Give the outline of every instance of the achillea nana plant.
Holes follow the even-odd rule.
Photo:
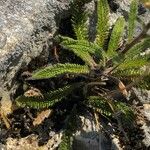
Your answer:
[[[131,87],[134,86],[150,89],[150,71],[146,70],[150,65],[150,55],[141,55],[141,53],[150,47],[150,37],[146,34],[150,27],[150,21],[147,25],[143,23],[143,30],[136,38],[134,35],[137,20],[138,4],[138,0],[132,0],[128,19],[127,22],[123,16],[118,18],[110,31],[109,18],[110,9],[107,0],[99,0],[96,2],[97,10],[97,15],[96,34],[94,42],[89,40],[87,20],[88,18],[88,12],[85,11],[85,4],[89,1],[83,0],[74,0],[71,5],[72,15],[72,24],[76,37],[75,39],[59,35],[55,38],[57,43],[64,49],[72,52],[84,62],[84,65],[71,63],[68,62],[64,63],[59,63],[42,68],[32,73],[32,77],[29,79],[36,80],[44,79],[53,78],[57,78],[59,79],[60,75],[67,75],[68,77],[75,78],[81,77],[81,80],[75,80],[76,82],[69,82],[63,87],[59,87],[58,89],[50,91],[46,93],[42,93],[43,96],[38,96],[28,97],[24,95],[20,96],[16,99],[16,102],[19,106],[37,108],[35,109],[49,108],[53,109],[53,106],[62,101],[67,102],[65,98],[69,95],[71,96],[73,92],[78,90],[82,95],[82,100],[75,105],[81,104],[88,108],[93,109],[104,116],[114,117],[117,121],[118,119],[115,114],[119,113],[123,118],[124,122],[131,122],[134,118],[134,114],[127,101],[118,98],[116,93],[120,93],[122,97],[126,98]],[[65,147],[69,145],[61,144]],[[66,135],[70,136],[67,131]],[[65,142],[67,136],[65,136]]]

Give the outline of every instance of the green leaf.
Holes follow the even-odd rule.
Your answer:
[[[21,107],[27,107],[27,106],[32,108],[39,109],[45,108],[52,107],[58,102],[62,100],[62,98],[63,98],[69,94],[70,94],[73,89],[74,89],[73,86],[65,86],[65,87],[57,89],[58,90],[48,92],[48,93],[43,94],[43,98],[42,96],[35,96],[29,97],[23,96],[25,95],[20,96],[15,100],[17,105]]]
[[[72,148],[72,146],[74,134],[76,131],[78,126],[77,117],[77,112],[76,105],[74,105],[72,110],[71,110],[69,115],[66,120],[65,125],[65,131],[62,138],[62,142],[60,144],[58,148],[58,150],[71,150]]]
[[[78,84],[72,84],[74,85],[69,85],[62,87],[64,88],[59,88],[53,91],[47,92],[49,93],[44,94],[44,97],[49,100],[50,99],[55,99],[53,100],[58,99],[60,99],[71,93],[73,90],[75,88],[79,86]]]
[[[71,150],[72,145],[71,144],[71,136],[65,135],[63,135],[62,141],[59,146],[58,150]]]
[[[138,0],[132,0],[130,7],[129,17],[128,22],[128,43],[129,43],[133,40],[133,36],[136,24],[137,15],[138,11],[138,2],[139,4]]]
[[[135,116],[133,110],[130,108],[132,107],[130,107],[126,104],[122,102],[117,102],[115,103],[116,107],[116,110],[122,112],[121,116],[120,119],[121,117],[121,121],[124,125],[128,125],[127,124],[129,125],[132,124],[135,118]]]
[[[143,80],[140,81],[138,85],[137,83],[137,88],[146,89],[146,90],[150,90],[150,73],[149,75],[144,77]]]
[[[97,13],[98,17],[97,24],[97,33],[95,41],[100,47],[103,47],[105,43],[105,41],[108,37],[109,23],[108,24],[109,20],[109,8],[108,1],[106,0],[98,0],[97,5]]]
[[[76,46],[76,48],[79,48],[83,51],[91,53],[89,54],[94,54],[98,51],[100,51],[100,47],[95,43],[90,42],[86,40],[75,40],[71,38],[62,36],[59,36],[61,39],[62,40],[61,45],[67,48],[67,46]],[[82,48],[83,49],[80,48],[81,46]]]
[[[55,77],[59,75],[68,73],[72,74],[70,73],[77,74],[87,74],[89,73],[89,69],[88,66],[86,66],[75,64],[66,63],[64,64],[58,64],[51,66],[49,66],[39,70],[32,74],[32,79],[43,79]]]
[[[118,70],[113,73],[114,75],[114,76],[118,77],[122,79],[126,79],[129,78],[127,79],[134,78],[140,76],[141,76],[142,72],[143,71],[138,68],[130,68],[126,69],[123,70],[121,69],[116,69]]]
[[[86,11],[85,12],[85,8],[84,6],[86,2],[84,1],[79,0],[75,0],[71,3],[72,17],[72,25],[75,33],[78,40],[86,40],[88,37],[88,29],[86,21],[87,22],[88,15]]]
[[[72,51],[80,58],[86,63],[86,65],[90,66],[92,68],[96,67],[97,65],[93,58],[92,57],[89,53],[89,52],[86,51],[86,48],[85,50],[83,46],[83,50],[82,47],[74,45],[69,45],[67,46],[68,50]]]
[[[144,51],[150,47],[150,38],[146,38],[139,43],[135,45],[129,50],[128,50],[126,54],[125,53],[126,60],[131,60],[136,56],[137,56],[143,51]]]
[[[59,99],[49,101],[39,97],[31,97],[19,96],[16,100],[16,104],[20,107],[28,107],[38,109],[46,108],[54,106],[54,104],[55,104],[61,100]]]
[[[108,57],[111,58],[117,55],[116,49],[117,50],[119,46],[120,40],[123,35],[125,24],[125,19],[123,17],[119,17],[121,18],[118,18],[113,29],[110,39],[107,52]]]
[[[122,63],[121,63],[117,69],[121,69],[122,70],[132,68],[139,68],[139,69],[144,66],[148,64],[149,62],[149,61],[146,56],[144,57],[145,56],[141,57],[136,57],[138,58],[131,60],[133,59],[129,60],[126,60]]]
[[[109,105],[106,100],[102,97],[98,96],[92,96],[88,97],[88,100],[87,105],[88,105],[94,108],[98,108],[101,112],[102,114],[107,116],[111,116],[113,113]]]
[[[64,49],[65,48],[73,52],[79,57],[88,65],[92,67],[97,65],[93,59],[90,55],[90,54],[95,56],[100,59],[103,60],[106,55],[104,51],[105,50],[103,50],[95,43],[90,42],[86,40],[75,40],[71,38],[62,36],[58,36],[60,37],[60,40],[59,40],[61,44],[61,47],[62,45]]]

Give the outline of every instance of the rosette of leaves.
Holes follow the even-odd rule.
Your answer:
[[[43,97],[31,97],[21,96],[16,99],[17,104],[24,107],[27,106],[35,108],[39,108],[52,107],[59,102],[64,100],[63,98],[71,94],[74,90],[79,89],[83,93],[82,102],[85,107],[89,107],[100,110],[99,112],[105,116],[109,116],[113,117],[113,114],[121,111],[124,117],[123,122],[130,122],[134,117],[132,110],[124,100],[115,98],[117,93],[121,93],[123,97],[127,97],[127,92],[132,86],[125,86],[125,83],[129,83],[129,85],[133,85],[144,88],[150,88],[150,71],[147,71],[147,69],[150,65],[150,54],[146,55],[142,55],[140,54],[150,47],[150,37],[146,34],[150,27],[150,23],[143,25],[143,31],[136,37],[134,37],[134,33],[136,25],[137,20],[138,0],[132,0],[130,8],[129,17],[127,21],[125,20],[123,16],[119,17],[110,31],[109,18],[109,6],[107,0],[99,0],[96,2],[97,10],[97,20],[96,29],[97,31],[94,42],[88,40],[88,27],[87,23],[88,17],[88,13],[86,12],[85,5],[86,1],[79,0],[75,0],[71,3],[72,13],[72,24],[74,31],[76,35],[76,40],[70,37],[60,36],[62,35],[57,36],[56,41],[62,48],[72,52],[78,57],[84,61],[84,65],[71,63],[68,62],[63,64],[60,63],[42,68],[32,73],[32,77],[29,79],[36,80],[52,78],[59,78],[60,75],[73,75],[75,79],[77,77],[82,77],[85,79],[82,81],[78,81],[74,84],[69,84],[64,87],[51,91],[47,93],[43,93]],[[109,44],[106,46],[107,42]],[[127,35],[125,36],[125,32]],[[123,38],[127,37],[127,39]]]

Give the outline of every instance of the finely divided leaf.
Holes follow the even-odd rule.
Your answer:
[[[123,69],[135,68],[139,68],[139,69],[145,65],[149,64],[148,63],[148,60],[143,57],[144,58],[134,59],[136,60],[132,59],[134,60],[129,60],[125,61],[121,64],[119,65],[118,69],[125,70]]]
[[[124,70],[120,69],[116,70],[114,73],[115,76],[120,78],[123,79],[129,80],[136,79],[142,77],[147,76],[147,73],[145,72],[146,71],[138,67],[130,67],[132,68],[122,69]]]
[[[61,45],[67,48],[67,46],[72,46],[73,45],[77,47],[78,48],[82,47],[81,51],[85,51],[91,53],[89,54],[94,54],[98,51],[100,51],[100,47],[95,43],[90,42],[86,40],[75,40],[71,38],[62,36],[59,36],[61,40],[62,40]]]
[[[93,68],[97,65],[91,56],[91,55],[95,56],[100,59],[103,59],[105,56],[104,51],[95,43],[90,42],[86,40],[75,40],[71,38],[62,36],[59,36],[60,40],[58,41],[62,41],[60,43],[62,47],[67,49],[73,52],[79,57],[88,65],[92,68]]]
[[[58,150],[71,150],[71,136],[65,135],[64,133],[62,140],[62,141],[59,146]]]
[[[43,97],[38,96],[34,96],[28,97],[23,95],[18,97],[16,100],[16,104],[21,107],[27,107],[27,106],[32,108],[39,109],[45,108],[52,107],[58,102],[62,100],[61,99],[71,93],[71,91],[75,88],[72,86],[65,86],[65,87],[57,89],[58,90],[48,92],[48,93],[43,94]]]
[[[108,57],[112,58],[113,57],[116,55],[117,55],[116,49],[117,51],[120,41],[120,40],[123,35],[125,24],[125,19],[122,17],[120,17],[116,22],[111,35],[108,47],[107,53]]]
[[[132,0],[130,7],[129,17],[128,22],[128,40],[129,44],[133,39],[133,36],[136,23],[136,21],[138,10],[138,0]]]
[[[105,42],[105,41],[108,37],[109,23],[108,24],[109,20],[109,8],[108,1],[106,0],[98,0],[97,7],[97,13],[98,17],[97,24],[97,33],[95,41],[100,47],[103,47]]]
[[[88,66],[75,64],[66,63],[64,64],[58,64],[51,66],[46,67],[34,73],[33,72],[32,79],[43,79],[55,77],[59,75],[68,73],[79,74],[87,74],[89,73],[89,69]]]
[[[131,60],[132,59],[137,55],[138,55],[143,51],[149,48],[150,46],[150,38],[147,38],[145,39],[139,43],[135,45],[130,49],[129,49],[125,55],[126,59],[127,60]]]
[[[135,116],[133,110],[132,111],[131,107],[127,106],[125,103],[121,102],[117,102],[115,103],[116,107],[116,110],[122,113],[120,117],[121,117],[121,122],[125,125],[131,125],[133,122],[135,118]]]
[[[90,52],[86,51],[87,49],[86,48],[74,45],[69,45],[67,46],[68,50],[72,51],[80,58],[86,63],[86,65],[90,66],[92,68],[96,67],[97,65],[93,58],[92,57],[89,53]]]
[[[73,0],[75,1],[71,3],[72,17],[72,25],[75,33],[78,40],[86,40],[88,37],[88,30],[87,23],[86,23],[88,15],[86,11],[85,10],[84,4],[85,6],[85,4],[86,3],[81,0]]]
[[[105,99],[105,98],[98,96],[92,96],[88,97],[88,101],[87,104],[92,107],[94,108],[98,108],[101,112],[103,115],[110,116],[113,114],[112,110],[109,105]]]
[[[57,99],[48,101],[48,100],[38,97],[31,97],[19,96],[16,100],[16,104],[21,107],[29,107],[37,109],[41,109],[51,107],[56,103],[60,101],[62,99]]]

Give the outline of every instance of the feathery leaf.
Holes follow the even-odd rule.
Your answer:
[[[150,73],[150,71],[149,70],[145,68],[134,67],[130,67],[128,68],[127,66],[127,68],[123,70],[119,69],[115,72],[113,74],[117,77],[118,77],[123,80],[127,80],[127,81],[135,83],[135,86],[140,87],[141,84],[141,88],[143,84],[143,88],[145,85],[145,89],[148,89],[149,87],[149,82],[148,84],[150,77],[149,79]],[[147,68],[148,66],[150,63],[149,63],[146,66]]]
[[[86,63],[86,65],[90,66],[92,68],[96,67],[97,65],[93,58],[92,57],[86,50],[85,48],[77,45],[69,45],[67,46],[68,50],[72,51],[80,58]]]
[[[108,103],[107,100],[104,99],[104,98],[97,96],[91,96],[89,97],[88,98],[88,105],[91,105],[91,107],[96,108],[98,108],[101,112],[103,115],[108,116],[112,116],[114,112],[113,113],[112,109]],[[123,123],[127,122],[131,121],[129,122],[133,121],[134,115],[134,114],[131,108],[124,103],[116,101],[114,101],[113,106],[115,106],[115,112],[119,112],[117,111],[121,112]]]
[[[134,57],[138,55],[143,51],[150,47],[150,38],[147,38],[145,39],[131,48],[132,49],[129,49],[125,55],[127,61],[128,60],[135,58]]]
[[[117,102],[115,103],[116,107],[116,110],[122,113],[120,117],[121,121],[124,125],[128,125],[127,124],[129,125],[132,124],[132,123],[135,118],[135,116],[133,110],[128,106],[124,103],[122,102]]]
[[[48,93],[43,94],[43,97],[37,96],[33,96],[29,97],[23,96],[25,95],[20,96],[15,100],[17,105],[21,107],[27,107],[27,106],[32,108],[39,109],[45,108],[52,107],[58,102],[62,100],[61,99],[69,94],[70,94],[70,92],[74,89],[73,86],[65,86],[65,87],[57,89],[58,90],[48,92]]]
[[[138,0],[132,0],[130,7],[129,17],[128,22],[128,42],[131,42],[133,38],[134,31],[136,23],[137,14],[138,10]]]
[[[97,33],[95,41],[100,47],[103,47],[106,39],[108,38],[108,33],[109,25],[108,21],[109,23],[109,8],[108,1],[106,0],[98,0],[97,5],[97,13],[98,17],[97,24]]]
[[[144,73],[140,68],[149,64],[150,55],[149,54],[145,55],[141,55],[141,52],[145,50],[150,47],[150,38],[148,38],[144,39],[144,40],[137,44],[128,51],[127,52],[125,55],[125,58],[121,59],[123,60],[118,63],[120,63],[117,69],[115,70],[120,72],[117,73],[121,72],[119,73],[122,73],[119,75],[123,76],[122,75],[126,76],[131,75],[135,76],[142,75]]]
[[[144,56],[140,56],[142,57],[138,57],[135,59],[126,60],[122,63],[121,63],[117,69],[120,70],[122,70],[132,68],[139,68],[139,69],[144,66],[148,64],[149,62],[148,57]]]
[[[142,75],[143,74],[144,74],[143,70],[142,70],[138,68],[128,68],[123,70],[119,69],[115,72],[113,74],[117,77],[121,78],[122,79],[129,79],[138,77]]]
[[[71,150],[71,146],[72,148],[71,143],[71,138],[70,140],[71,136],[63,135],[62,141],[59,146],[58,150]]]
[[[44,99],[40,97],[31,97],[19,96],[16,100],[16,104],[20,107],[30,107],[32,108],[39,109],[51,107],[56,103],[60,101],[60,99],[57,99],[49,101]]]
[[[91,96],[87,98],[89,99],[88,100],[87,104],[92,107],[97,108],[101,111],[102,114],[107,116],[111,116],[113,112],[112,111],[109,105],[106,100],[102,97],[98,96]]]
[[[91,53],[89,54],[94,54],[101,49],[100,48],[96,43],[93,43],[86,40],[75,40],[71,38],[62,36],[58,36],[60,37],[62,42],[61,43],[62,46],[66,47],[70,45],[72,46],[73,45],[79,46],[76,48],[78,48],[82,47],[82,51],[85,51]]]
[[[55,77],[62,74],[67,73],[82,74],[87,74],[89,73],[89,69],[88,66],[86,66],[75,64],[66,63],[64,64],[58,64],[51,66],[46,67],[34,73],[33,72],[32,79],[43,79]]]
[[[123,35],[125,24],[125,19],[123,17],[119,17],[121,18],[118,18],[113,29],[110,39],[107,52],[108,57],[115,57],[113,56],[117,55],[116,49],[117,51],[120,41],[120,40]]]
[[[71,110],[70,114],[66,120],[65,126],[65,130],[64,135],[63,135],[61,144],[59,146],[58,150],[71,150],[73,138],[73,136],[76,130],[78,125],[77,124],[76,114],[77,115],[76,105],[74,105],[72,110]]]
[[[138,85],[137,83],[137,87],[143,89],[150,90],[150,75],[146,76],[143,78],[144,79],[140,81]]]
[[[86,2],[86,1],[79,0],[75,0],[71,3],[72,17],[72,25],[75,33],[78,40],[86,40],[88,37],[88,29],[86,21],[87,21],[88,15],[86,11],[85,10],[84,6]]]
[[[106,57],[105,51],[104,51],[95,43],[90,42],[86,40],[75,40],[71,38],[62,36],[59,36],[60,39],[57,41],[60,41],[62,47],[63,45],[63,48],[70,49],[68,50],[72,51],[84,61],[89,65],[95,65],[95,63],[92,59],[91,61],[91,56],[86,57],[88,56],[87,55],[91,54],[96,56],[98,58],[102,60],[103,60],[104,57]],[[87,58],[89,58],[89,60],[87,63]],[[90,54],[87,54],[88,52]],[[80,54],[83,53],[82,55]],[[84,54],[85,52],[86,54]]]

